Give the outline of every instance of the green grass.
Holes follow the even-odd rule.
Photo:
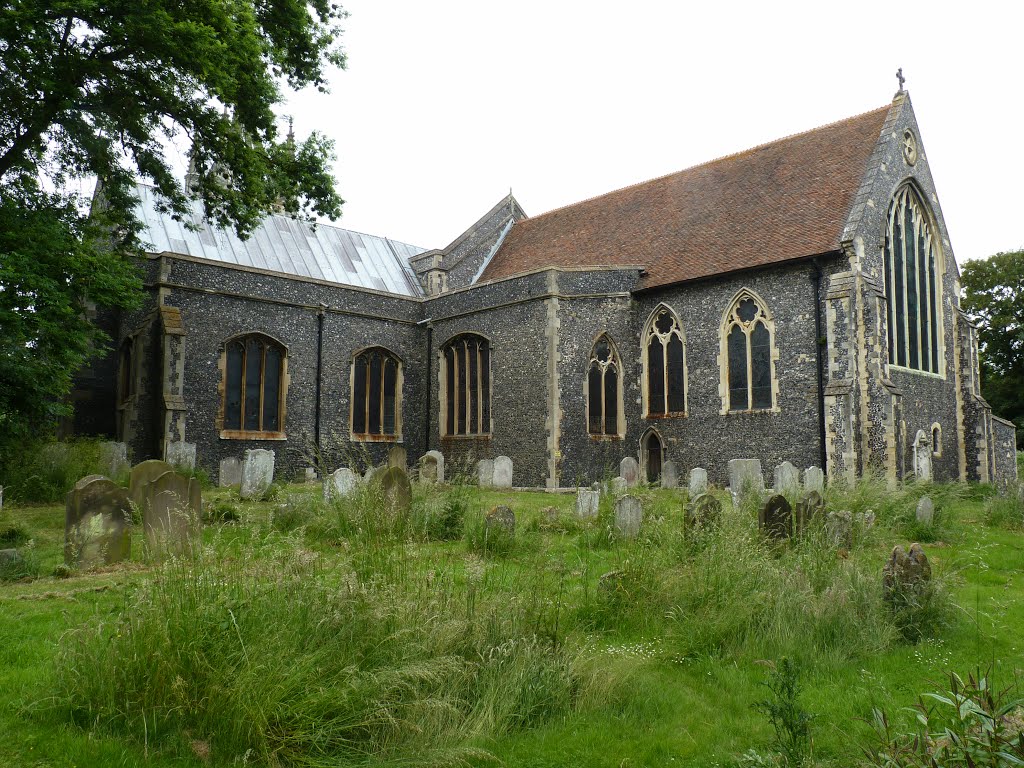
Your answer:
[[[897,726],[912,729],[907,707],[924,691],[940,688],[949,669],[964,673],[990,664],[998,681],[1009,682],[1024,666],[1024,536],[1021,504],[978,487],[938,486],[891,491],[870,482],[826,495],[829,508],[876,513],[876,527],[858,533],[852,551],[837,552],[819,525],[797,544],[771,547],[758,536],[752,509],[733,510],[726,497],[720,526],[706,531],[683,531],[681,494],[644,490],[645,526],[636,541],[617,536],[610,502],[592,523],[575,520],[572,495],[487,491],[466,487],[417,489],[408,515],[388,513],[371,489],[325,505],[316,486],[290,486],[272,503],[244,503],[224,489],[206,492],[212,519],[197,559],[158,566],[143,562],[137,533],[131,563],[67,578],[52,576],[61,560],[64,509],[54,506],[5,506],[0,524],[34,558],[32,575],[0,586],[0,719],[5,764],[30,766],[315,765],[506,764],[520,766],[731,766],[750,750],[767,757],[773,750],[771,726],[752,705],[765,698],[765,659],[796,658],[802,670],[802,706],[812,714],[815,764],[856,766],[869,739],[872,708],[883,706]],[[907,642],[881,596],[881,568],[893,545],[924,539],[939,590],[937,601],[912,618],[925,634],[918,643]],[[517,512],[516,539],[500,547],[481,546],[479,520],[499,503]],[[924,491],[936,499],[936,522],[927,531],[917,526],[913,508]]]

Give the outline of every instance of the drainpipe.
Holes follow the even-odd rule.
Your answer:
[[[317,315],[317,346],[315,384],[314,440],[318,457],[321,451],[321,414],[322,378],[323,338],[323,333],[326,304],[321,303]]]
[[[431,412],[431,391],[433,364],[432,361],[432,343],[433,329],[431,319],[422,320],[419,324],[424,324],[426,328],[426,383],[425,387],[426,397],[424,411],[424,438],[425,452],[431,451],[431,430],[430,426]]]
[[[814,271],[815,333],[818,415],[819,419],[819,454],[821,469],[827,474],[827,460],[824,393],[822,350],[821,289],[823,272],[817,259],[813,259]]]

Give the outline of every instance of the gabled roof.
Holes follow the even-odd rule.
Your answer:
[[[888,105],[883,108],[549,212],[516,223],[480,278],[486,282],[545,267],[643,266],[646,271],[637,288],[644,289],[830,252],[839,249],[839,238],[889,110]]]
[[[387,238],[363,234],[320,223],[314,228],[307,222],[273,214],[266,217],[247,240],[241,241],[233,231],[211,226],[203,217],[201,203],[194,201],[191,219],[199,227],[198,231],[187,229],[183,223],[157,209],[158,197],[154,188],[138,183],[136,190],[140,202],[136,209],[137,218],[145,226],[140,238],[152,246],[148,249],[154,253],[168,252],[226,263],[408,296],[422,296],[423,291],[409,264],[409,258],[427,250]]]

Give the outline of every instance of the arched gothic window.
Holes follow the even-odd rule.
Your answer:
[[[725,318],[722,329],[723,377],[725,385],[725,411],[769,410],[775,406],[773,351],[773,322],[762,301],[748,290],[743,290],[735,298]]]
[[[225,431],[243,433],[229,436],[245,437],[255,435],[264,437],[279,436],[283,431],[285,351],[281,345],[265,336],[254,334],[233,339],[225,345],[225,381],[223,405],[223,427]]]
[[[645,394],[646,412],[648,416],[679,415],[684,414],[686,409],[685,384],[685,351],[682,329],[678,319],[670,309],[662,305],[653,314],[646,328],[644,348]]]
[[[444,399],[442,410],[442,436],[475,436],[490,435],[491,429],[490,396],[490,352],[488,339],[474,334],[463,334],[448,342],[441,350],[441,392]]]
[[[353,358],[351,389],[351,426],[353,437],[357,439],[372,439],[376,437],[399,437],[401,432],[400,400],[401,396],[401,361],[387,350],[379,347],[375,347],[360,352]]]
[[[602,334],[593,345],[588,366],[587,381],[587,407],[588,431],[591,436],[619,436],[624,432],[622,428],[621,367],[614,345],[607,335]]]
[[[889,208],[884,253],[885,291],[888,302],[888,360],[892,365],[939,374],[942,359],[941,346],[942,335],[940,322],[941,280],[937,262],[936,246],[924,206],[912,186],[906,185],[897,192]]]
[[[120,348],[118,376],[118,404],[123,404],[130,400],[135,394],[135,382],[134,353],[135,341],[134,337],[128,337],[123,342]]]

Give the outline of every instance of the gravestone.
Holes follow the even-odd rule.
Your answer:
[[[597,518],[599,513],[600,495],[600,491],[583,488],[578,488],[576,502],[576,516],[582,520]]]
[[[707,492],[699,494],[692,498],[685,511],[685,524],[689,527],[697,526],[706,527],[714,525],[719,519],[721,512],[721,501]]]
[[[628,487],[628,483],[626,479],[622,477],[616,477],[611,479],[610,484],[610,492],[614,495],[620,495],[625,493]]]
[[[308,484],[314,483],[318,480],[318,476],[315,468],[311,467],[306,467],[304,471],[304,481]]]
[[[107,476],[115,477],[121,474],[125,471],[130,468],[127,458],[127,447],[125,443],[121,442],[112,442],[108,441],[99,443],[99,458],[100,464]]]
[[[3,498],[4,486],[0,485],[0,510],[4,509],[3,508]]]
[[[374,474],[372,481],[379,485],[386,504],[392,513],[403,515],[408,512],[411,502],[412,492],[411,483],[407,473],[402,467],[387,467]]]
[[[242,473],[240,487],[240,497],[244,500],[251,499],[260,500],[266,495],[273,481],[275,460],[274,451],[263,449],[250,449],[245,451],[242,467]]]
[[[436,483],[444,483],[445,479],[444,455],[439,451],[433,450],[427,452],[420,460],[419,480],[423,483],[431,484]]]
[[[69,449],[66,443],[58,442],[54,442],[43,446],[40,452],[41,457],[44,463],[51,465],[57,465],[66,461],[69,454]]]
[[[390,467],[398,467],[407,471],[408,463],[407,451],[404,446],[398,445],[394,445],[389,450],[387,464]]]
[[[824,501],[820,493],[815,490],[811,490],[804,493],[797,503],[796,510],[796,523],[797,531],[801,532],[819,516],[824,512],[825,506]]]
[[[176,468],[182,470],[191,471],[195,469],[196,457],[196,444],[182,441],[174,441],[166,444],[165,453],[165,458],[167,462]]]
[[[871,529],[874,527],[876,520],[876,514],[872,511],[868,510],[858,516],[858,520],[862,530],[866,531]]]
[[[494,471],[494,461],[490,459],[482,459],[477,463],[478,485],[482,488],[488,488],[493,487]]]
[[[635,538],[639,533],[643,518],[643,510],[641,501],[638,497],[627,495],[617,499],[615,506],[615,518],[614,522],[616,530],[620,535],[626,538]]]
[[[891,603],[902,603],[915,600],[931,577],[931,566],[920,544],[914,542],[907,552],[899,545],[895,546],[891,556],[883,568],[883,589],[887,601]]]
[[[733,503],[738,506],[742,499],[749,494],[755,494],[759,496],[764,492],[764,483],[760,459],[733,459],[728,462],[728,473]]]
[[[13,570],[20,569],[25,565],[25,561],[24,557],[17,548],[0,549],[0,570]]]
[[[148,491],[149,502],[143,516],[143,525],[149,555],[158,559],[168,555],[182,555],[189,552],[199,536],[202,505],[201,489],[198,479],[170,471],[161,475],[150,483]]]
[[[78,481],[66,497],[64,560],[66,564],[86,568],[101,564],[110,564],[127,559],[130,555],[131,498],[125,490],[107,478],[97,475],[90,475]]]
[[[688,483],[689,493],[691,497],[695,497],[706,492],[708,488],[708,480],[707,471],[703,468],[697,467],[690,470]]]
[[[640,475],[639,464],[635,458],[627,456],[620,461],[619,474],[626,482],[627,487],[635,487],[639,481]]]
[[[516,520],[514,512],[510,507],[503,505],[499,505],[490,510],[485,516],[485,527],[488,532],[498,527],[510,537],[514,537]]]
[[[325,501],[344,497],[354,489],[359,479],[357,475],[350,469],[346,467],[342,467],[329,475],[324,479],[323,486],[323,497]]]
[[[851,511],[833,511],[826,514],[825,529],[827,537],[838,547],[846,549],[852,548],[853,542],[853,517]]]
[[[799,471],[793,464],[788,461],[784,461],[775,468],[774,475],[774,491],[779,494],[795,494],[800,492],[800,480]]]
[[[492,484],[494,488],[508,489],[512,489],[513,475],[513,463],[512,459],[506,456],[499,456],[494,459]]]
[[[131,500],[143,515],[148,505],[149,495],[149,486],[151,482],[161,475],[174,469],[170,464],[160,460],[148,460],[140,463],[131,469],[129,477],[129,493]]]
[[[219,472],[218,483],[219,487],[229,487],[241,484],[242,462],[236,457],[230,457],[221,460],[219,467]]]
[[[934,504],[929,496],[922,496],[918,502],[916,509],[916,519],[918,523],[927,526],[931,526],[934,521]]]
[[[821,468],[813,466],[804,471],[803,483],[805,491],[817,491],[819,494],[824,492],[824,474]]]
[[[677,488],[679,484],[679,471],[675,462],[668,460],[663,463],[662,467],[661,484],[662,488]]]
[[[924,430],[919,430],[916,435],[913,447],[913,460],[915,476],[918,481],[925,482],[932,480],[932,447],[930,439]]]
[[[793,534],[793,522],[792,507],[787,499],[782,494],[774,494],[764,501],[759,510],[758,515],[759,527],[769,538],[779,541],[789,539]]]
[[[560,512],[558,508],[554,506],[547,506],[541,509],[541,519],[544,524],[550,526],[557,522],[560,516]]]

